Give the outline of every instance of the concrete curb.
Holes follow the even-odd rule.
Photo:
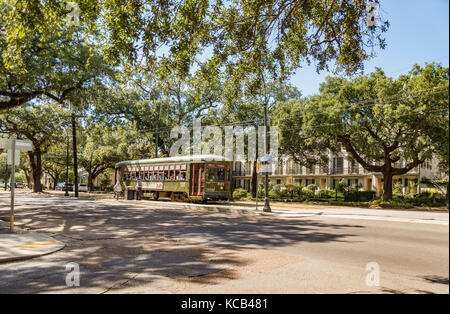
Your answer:
[[[41,233],[31,232],[25,232],[23,233],[10,233],[0,234],[0,263],[4,263],[29,259],[50,254],[62,250],[65,246],[65,244],[51,237]],[[0,220],[0,225],[4,226],[8,224]]]
[[[348,219],[393,221],[398,222],[421,223],[441,225],[449,226],[448,213],[410,211],[384,210],[355,208],[341,207],[343,208],[336,207],[328,209],[298,209],[298,210],[273,207],[271,212],[263,212],[261,203],[257,211],[254,207],[248,206],[248,207],[228,205],[216,205],[184,203],[175,203],[169,202],[173,209],[186,209],[207,211],[221,213],[232,213],[246,215],[251,215],[289,219],[295,219],[318,216]],[[166,202],[156,201],[137,201],[122,200],[118,203],[123,204],[129,203],[147,208],[144,204],[151,204],[160,205]],[[427,217],[420,217],[416,214],[426,213]],[[439,218],[435,215],[446,215],[446,219]],[[399,213],[401,215],[396,217]]]

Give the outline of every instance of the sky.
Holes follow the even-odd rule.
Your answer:
[[[381,18],[390,22],[390,28],[384,35],[388,46],[383,50],[375,50],[377,56],[366,62],[364,74],[372,72],[378,67],[382,68],[387,75],[395,78],[409,71],[415,63],[421,65],[432,62],[439,62],[448,68],[449,64],[449,0],[380,0]],[[318,93],[318,88],[328,75],[334,75],[325,71],[317,74],[314,66],[306,66],[297,70],[291,79],[291,83],[299,89],[305,97]]]

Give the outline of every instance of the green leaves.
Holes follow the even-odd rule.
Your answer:
[[[433,62],[422,67],[416,65],[409,74],[401,76],[397,81],[388,77],[379,69],[373,73],[350,80],[329,77],[321,87],[321,94],[296,103],[285,104],[280,107],[281,146],[299,159],[305,159],[304,151],[323,147],[325,141],[330,147],[342,145],[368,170],[373,171],[380,165],[389,167],[400,157],[405,161],[404,166],[393,170],[395,175],[404,173],[426,160],[437,157],[442,161],[443,166],[448,164],[448,130],[449,114],[448,100],[449,70]],[[303,143],[304,147],[296,148],[297,142]],[[411,168],[405,165],[412,162]]]
[[[384,48],[384,40],[380,35],[387,30],[388,22],[377,28],[368,29],[365,25],[367,1],[340,0],[336,1],[238,0],[230,2],[203,0],[164,1],[124,0],[79,0],[81,27],[65,26],[65,18],[68,13],[63,0],[39,1],[6,1],[0,7],[2,12],[0,37],[5,41],[2,52],[6,68],[11,69],[15,67],[25,69],[23,52],[31,50],[36,35],[40,43],[45,43],[55,34],[68,33],[87,37],[99,36],[96,41],[111,64],[124,66],[126,76],[131,68],[183,79],[200,74],[212,81],[216,79],[219,72],[226,72],[235,87],[245,80],[253,80],[250,86],[262,85],[260,76],[264,73],[274,78],[283,80],[303,64],[315,62],[318,71],[327,69],[330,62],[335,62],[336,70],[354,73],[362,69],[362,62],[370,57],[374,47]]]

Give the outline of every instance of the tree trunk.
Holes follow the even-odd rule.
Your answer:
[[[387,171],[383,173],[383,181],[384,179],[383,186],[383,201],[391,201],[392,199],[392,180],[393,176],[391,172],[391,169],[388,169]]]
[[[89,192],[93,192],[94,189],[93,184],[94,179],[92,173],[88,173],[88,186]]]
[[[41,175],[42,177],[42,154],[40,150],[36,150],[28,153],[32,170],[33,186],[33,193],[42,192]]]
[[[251,188],[251,192],[252,198],[256,198],[257,194],[257,186],[258,188],[257,179],[257,162],[255,161],[254,160],[252,172]]]
[[[40,151],[36,151],[35,158],[36,156],[36,169],[34,177],[34,181],[33,192],[41,192],[43,191],[42,188],[41,178],[42,174],[42,156]]]
[[[24,170],[25,177],[27,182],[27,187],[30,188],[31,188],[31,179],[28,171]]]
[[[59,180],[60,173],[59,171],[55,171],[54,173],[53,182],[53,188],[51,189],[56,190],[56,187],[58,183],[58,178]]]

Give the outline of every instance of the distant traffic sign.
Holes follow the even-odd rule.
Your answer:
[[[20,152],[24,152],[31,151],[32,149],[32,143],[31,141],[21,140],[2,138],[0,138],[0,148],[3,149],[7,150],[7,163],[8,165],[12,165],[13,161],[13,141],[15,141],[15,146],[14,153],[15,161],[18,162],[20,161]]]

